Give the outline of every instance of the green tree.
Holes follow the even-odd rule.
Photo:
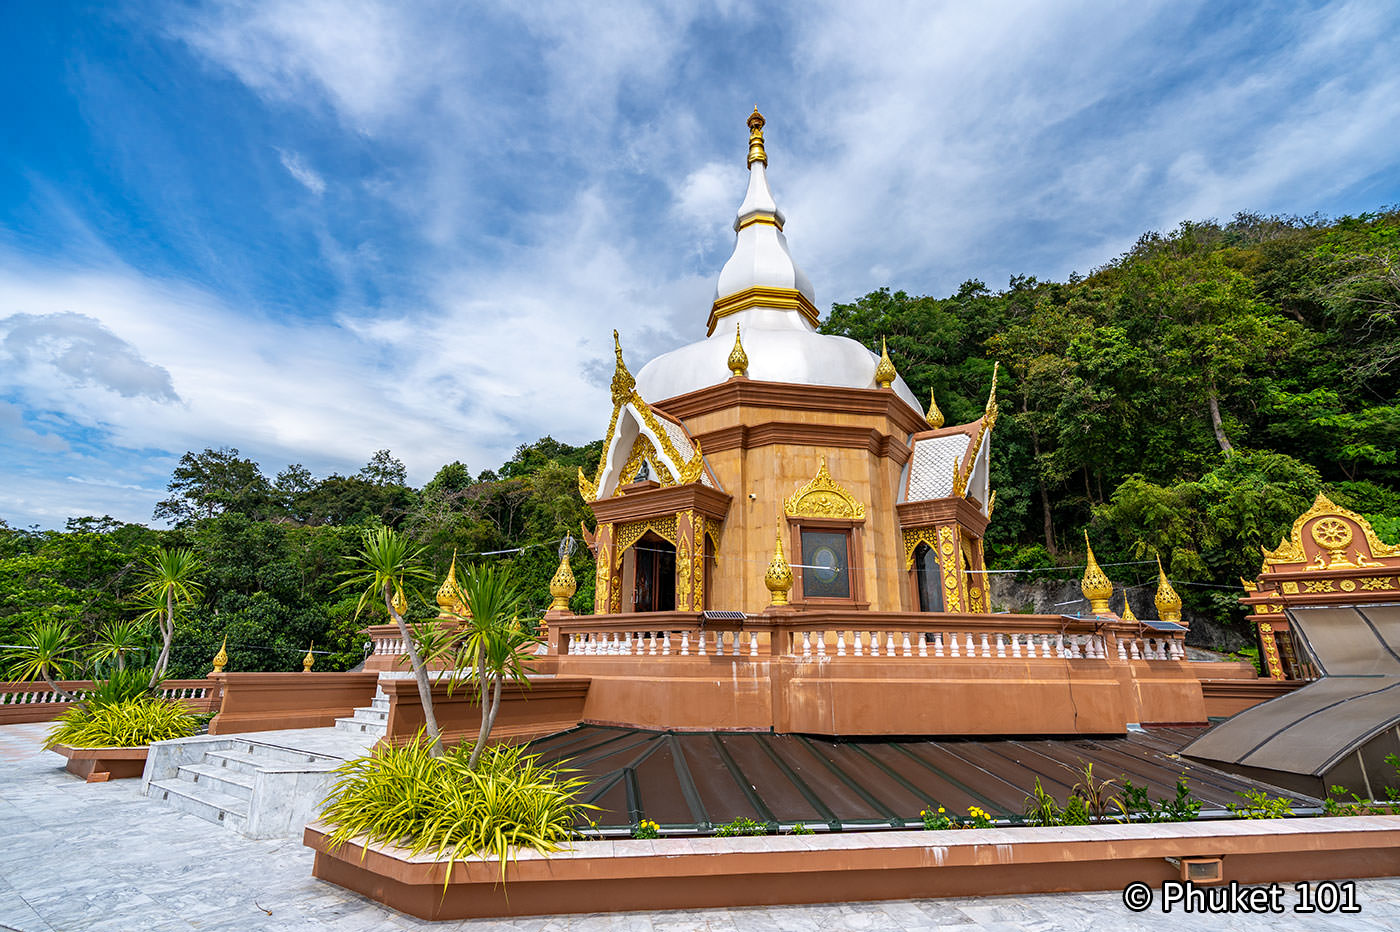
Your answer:
[[[142,599],[143,609],[142,618],[157,622],[163,644],[153,669],[150,687],[154,687],[164,677],[169,661],[178,612],[190,603],[197,601],[203,593],[203,587],[197,576],[205,569],[191,548],[172,548],[160,547],[145,560],[139,574],[138,596]]]
[[[274,498],[272,488],[254,461],[240,457],[237,448],[222,447],[218,449],[207,448],[201,453],[186,452],[177,465],[168,486],[170,497],[158,503],[153,514],[155,520],[171,520],[179,526],[229,511],[237,512],[253,517],[265,517],[273,510]]]
[[[42,678],[50,688],[70,701],[76,700],[76,696],[60,687],[56,680],[72,675],[79,667],[78,654],[81,648],[78,640],[69,626],[61,622],[41,622],[27,629],[10,649],[11,656],[7,675],[18,682]]]

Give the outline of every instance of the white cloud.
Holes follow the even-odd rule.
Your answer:
[[[324,194],[327,186],[324,178],[307,164],[299,154],[278,149],[279,157],[282,164],[292,176],[296,180],[314,194],[319,196]]]

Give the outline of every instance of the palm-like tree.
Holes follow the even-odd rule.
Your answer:
[[[144,648],[146,644],[146,628],[140,621],[118,620],[107,623],[100,631],[88,654],[88,661],[95,666],[110,661],[114,661],[118,672],[125,671],[125,656]]]
[[[11,660],[7,671],[10,678],[19,681],[42,678],[50,688],[70,701],[76,700],[76,695],[61,688],[56,681],[74,672],[79,666],[77,655],[81,647],[77,638],[67,623],[59,621],[37,622],[22,633],[11,650]]]
[[[137,594],[144,609],[141,616],[142,620],[154,620],[158,625],[162,639],[162,646],[153,671],[150,687],[154,688],[163,677],[168,664],[177,611],[187,603],[195,601],[202,595],[203,587],[197,578],[204,566],[191,548],[172,548],[158,547],[150,557],[146,558],[139,572]]]
[[[464,627],[455,666],[476,681],[481,705],[481,724],[478,737],[467,766],[473,770],[486,744],[500,708],[502,688],[506,680],[528,683],[528,650],[539,642],[526,630],[519,619],[522,595],[508,568],[495,566],[468,568],[461,587],[472,617],[462,620]]]
[[[362,550],[351,559],[356,565],[340,574],[349,577],[337,588],[359,588],[361,592],[356,611],[356,617],[371,602],[382,599],[386,611],[398,626],[415,678],[424,713],[426,730],[431,743],[430,750],[434,756],[442,756],[441,735],[434,712],[429,677],[415,639],[403,615],[407,608],[406,590],[418,581],[431,581],[432,577],[420,561],[423,548],[413,549],[408,540],[391,528],[382,527],[373,531],[366,531]]]

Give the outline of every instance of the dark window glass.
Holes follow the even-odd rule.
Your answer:
[[[842,532],[803,530],[801,534],[802,552],[802,586],[804,598],[851,598],[849,571],[848,533]]]
[[[660,539],[644,538],[635,547],[636,568],[634,592],[634,610],[638,612],[671,611],[675,610],[675,588],[676,556],[674,546]]]
[[[914,555],[920,612],[943,612],[943,601],[939,567],[934,550],[927,543],[920,543],[915,550]]]

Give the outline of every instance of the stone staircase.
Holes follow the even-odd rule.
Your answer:
[[[251,837],[295,836],[317,816],[319,805],[334,782],[333,770],[346,760],[366,753],[379,736],[370,732],[349,734],[338,726],[333,728],[304,729],[222,736],[200,736],[153,744],[143,779],[143,794],[170,806]]]
[[[386,736],[389,705],[389,697],[379,686],[370,706],[355,708],[353,716],[349,717],[337,718],[334,726],[337,730],[349,732],[377,739]]]

